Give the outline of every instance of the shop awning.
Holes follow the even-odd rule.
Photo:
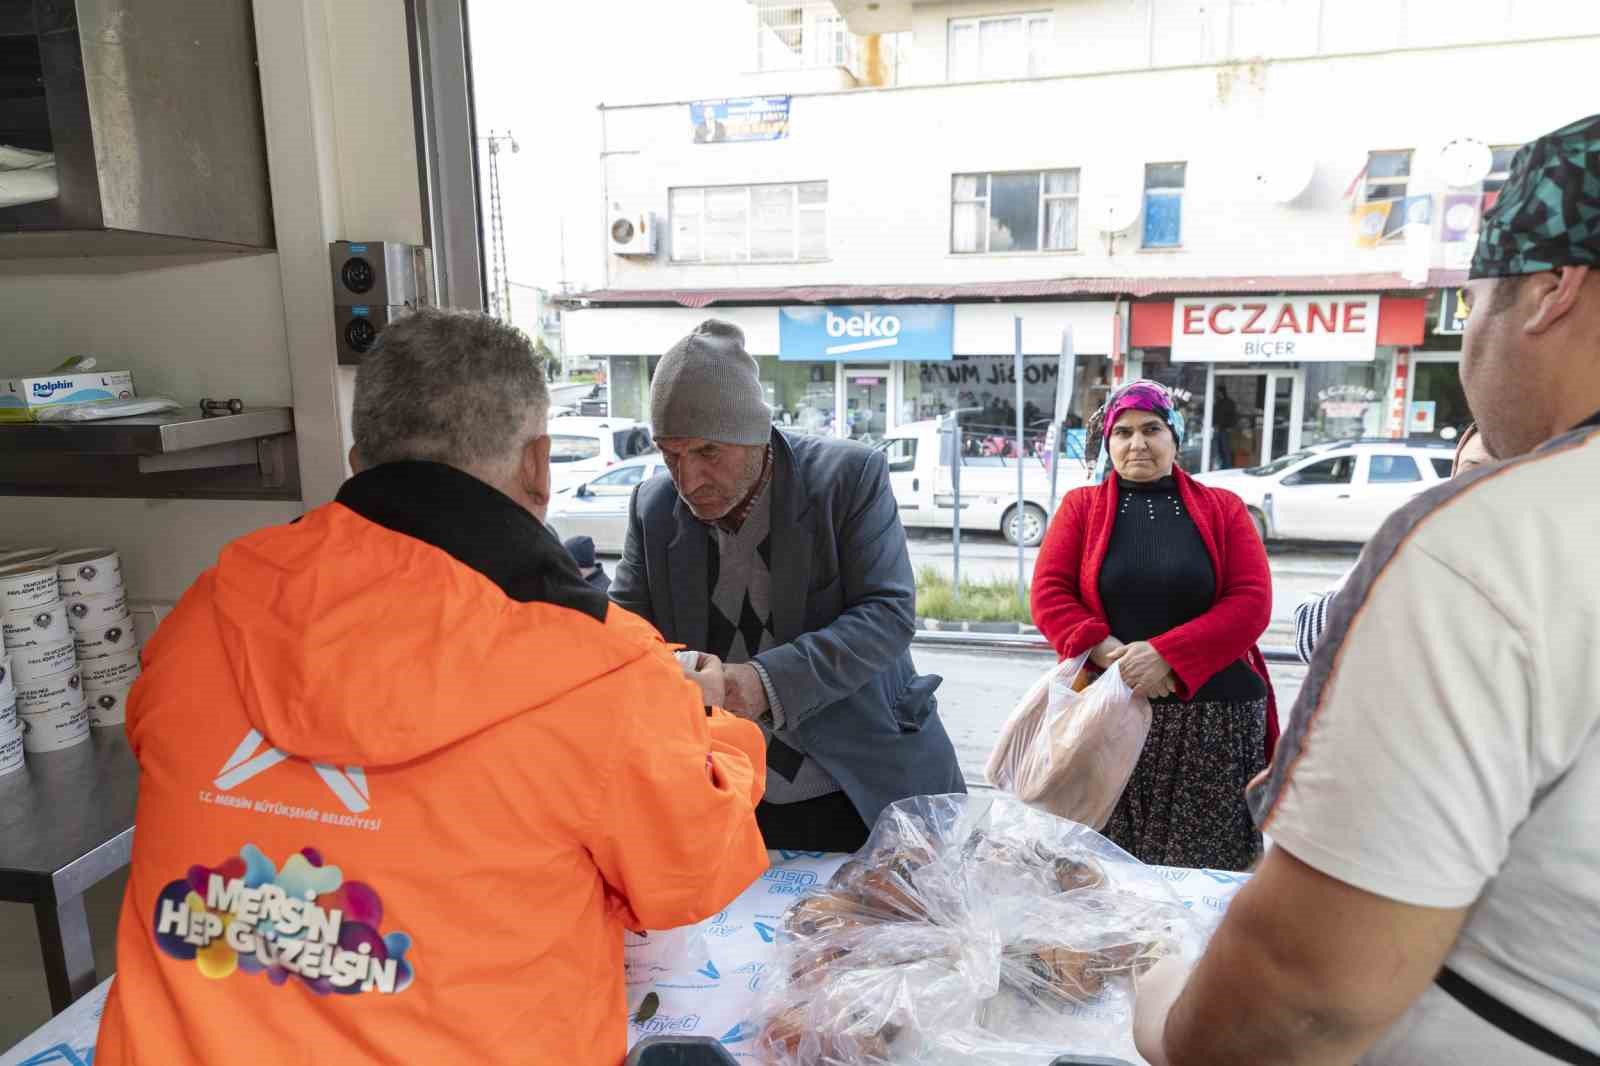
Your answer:
[[[565,302],[594,307],[649,306],[678,306],[698,309],[715,305],[832,304],[1062,299],[1076,297],[1113,297],[1140,298],[1168,295],[1349,292],[1416,292],[1464,284],[1465,271],[1433,271],[1421,285],[1394,273],[1232,276],[1228,277],[1138,277],[1062,278],[1027,281],[944,284],[901,284],[679,289],[600,289],[563,298]]]

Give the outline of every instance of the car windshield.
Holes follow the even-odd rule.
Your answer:
[[[1284,471],[1292,466],[1317,454],[1317,450],[1309,449],[1304,449],[1285,456],[1265,465],[1248,468],[1242,472],[1248,475],[1259,477],[1275,475]]]

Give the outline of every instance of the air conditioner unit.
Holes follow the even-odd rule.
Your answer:
[[[656,252],[656,222],[654,213],[646,211],[631,211],[614,204],[608,220],[608,233],[611,252],[616,255],[631,256],[653,256]]]

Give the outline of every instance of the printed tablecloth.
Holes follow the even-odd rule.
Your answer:
[[[837,854],[773,852],[771,867],[724,911],[697,926],[699,938],[683,930],[630,937],[624,954],[628,971],[629,1018],[633,1018],[645,996],[654,991],[660,1003],[649,1019],[630,1023],[630,1045],[653,1034],[716,1036],[736,1058],[753,1062],[757,1028],[751,1016],[763,978],[774,953],[775,934],[784,911],[803,891],[825,883],[847,857]],[[107,980],[0,1058],[0,1066],[92,1066],[95,1041],[111,979]],[[1184,904],[1214,926],[1248,875],[1213,871],[1156,867]],[[698,939],[704,949],[691,949]]]

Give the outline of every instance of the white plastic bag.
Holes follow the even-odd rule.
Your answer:
[[[1097,833],[1005,796],[949,795],[907,799],[885,808],[865,846],[823,886],[800,897],[781,918],[757,1007],[757,1057],[774,1066],[1047,1066],[1065,1051],[1137,1061],[1131,1033],[1134,978],[1163,957],[1197,960],[1204,944],[1200,926],[1159,872],[1143,865]]]
[[[1080,693],[1072,685],[1089,656],[1083,655],[1063,661],[1041,677],[1021,700],[1003,727],[985,770],[990,783],[1047,812],[1099,829],[1109,820],[1141,754],[1151,726],[1152,712],[1149,700],[1134,693],[1123,680],[1118,664]]]

